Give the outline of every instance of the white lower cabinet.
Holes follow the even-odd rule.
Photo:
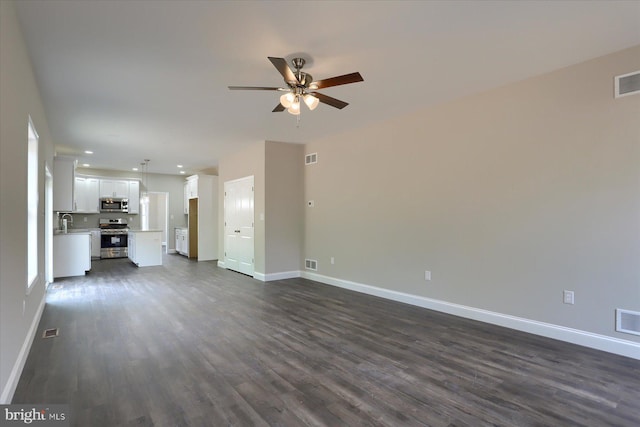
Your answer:
[[[176,228],[175,230],[176,248],[176,252],[180,254],[188,257],[189,253],[188,230],[187,228]]]
[[[128,233],[128,256],[131,261],[139,267],[162,265],[162,231],[158,230],[142,231],[130,231]]]
[[[62,277],[79,276],[85,275],[85,272],[91,270],[91,236],[89,232],[84,233],[79,233],[57,234],[53,236],[53,274],[54,278]]]

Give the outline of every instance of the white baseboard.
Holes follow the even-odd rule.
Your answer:
[[[258,280],[265,282],[271,281],[288,279],[301,277],[301,273],[298,269],[294,271],[290,271],[274,273],[265,274],[256,272],[253,277]]]
[[[628,357],[640,360],[640,343],[620,339],[584,331],[566,327],[495,312],[414,295],[331,277],[309,272],[303,271],[301,277],[342,288],[433,310],[466,318],[509,328],[529,333],[559,340]]]
[[[169,254],[174,254],[178,252],[174,249],[168,249],[167,252]]]
[[[46,290],[43,296],[23,344],[9,376],[8,380],[0,396],[0,404],[10,404],[18,384],[22,372],[27,359],[38,328],[39,323],[45,306],[46,296]]]
[[[221,268],[225,268],[226,270],[225,264],[223,260],[218,260],[217,265],[217,266]]]

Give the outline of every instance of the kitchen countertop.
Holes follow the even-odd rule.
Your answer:
[[[55,236],[62,235],[77,235],[86,234],[90,235],[92,230],[88,229],[71,229],[66,232],[66,233],[61,230],[54,230],[54,234]]]
[[[131,229],[127,232],[132,233],[136,233],[153,232],[162,232],[162,230],[160,229],[139,230],[135,229]]]

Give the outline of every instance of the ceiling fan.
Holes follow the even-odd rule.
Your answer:
[[[291,69],[284,58],[268,57],[268,58],[283,77],[286,87],[262,87],[240,86],[227,86],[231,90],[255,90],[276,91],[285,92],[280,98],[280,103],[271,111],[280,112],[285,110],[294,115],[300,115],[300,105],[302,100],[308,106],[310,110],[314,110],[320,102],[334,107],[340,109],[346,107],[348,103],[315,91],[315,90],[363,81],[363,79],[359,72],[352,73],[321,80],[315,81],[311,75],[302,71],[306,61],[302,58],[295,58],[291,61],[295,71]]]

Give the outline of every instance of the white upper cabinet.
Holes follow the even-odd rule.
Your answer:
[[[111,180],[102,179],[100,182],[100,197],[105,197],[128,198],[129,196],[129,181],[125,180]]]
[[[187,178],[184,184],[184,213],[187,214],[189,213],[189,199],[196,198],[198,197],[198,176],[194,175]]]
[[[74,192],[74,196],[75,200],[74,205],[74,211],[81,213],[99,213],[99,179],[95,178],[77,176],[75,179]]]
[[[56,212],[72,212],[74,209],[74,183],[76,164],[75,159],[61,158],[57,157],[54,159],[53,182],[53,210]]]

